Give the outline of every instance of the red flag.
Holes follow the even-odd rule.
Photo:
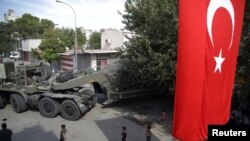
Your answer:
[[[224,124],[228,121],[230,113],[231,99],[234,81],[235,72],[243,18],[245,4],[245,0],[179,0],[179,29],[178,54],[176,82],[176,88],[175,103],[173,127],[173,136],[182,141],[194,141],[207,139],[207,126],[211,124]]]

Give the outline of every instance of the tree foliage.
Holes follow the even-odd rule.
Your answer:
[[[30,14],[24,14],[22,17],[15,20],[16,30],[18,30],[18,31],[23,39],[32,38],[41,38],[41,33],[42,35],[41,31],[40,20],[38,17],[33,16]]]
[[[101,49],[101,36],[100,32],[94,32],[90,35],[89,44],[91,49]]]
[[[40,23],[40,27],[43,34],[45,30],[48,29],[52,29],[56,26],[55,25],[51,20],[45,19],[41,19]]]
[[[36,49],[31,49],[31,53],[33,56],[35,58],[39,60],[42,60],[41,54],[39,49],[35,48]]]
[[[67,47],[72,48],[74,48],[74,30],[69,28],[63,28],[61,29],[62,31],[64,36],[60,39],[63,41],[65,42],[63,43],[65,43]]]
[[[1,58],[4,53],[5,55],[14,50],[17,44],[17,42],[16,38],[13,37],[13,29],[12,31],[13,24],[12,22],[8,23],[0,22],[0,52]]]
[[[125,68],[127,69],[134,79],[138,80],[138,85],[142,85],[148,87],[154,87],[165,90],[173,90],[174,86],[175,78],[176,50],[177,42],[177,0],[159,0],[155,1],[151,0],[127,0],[125,3],[125,12],[126,13],[122,14],[123,19],[123,23],[125,24],[125,29],[132,33],[132,36],[127,38],[130,39],[125,44],[125,48],[121,50],[123,53],[122,57],[129,61],[124,61]]]
[[[44,37],[44,38],[39,46],[39,48],[42,52],[41,51],[40,57],[44,60],[50,63],[54,61],[59,59],[59,57],[58,53],[62,53],[65,52],[66,48],[66,47],[65,43],[61,40],[64,35],[62,31],[63,30],[57,29],[48,29],[50,30],[45,30]],[[34,54],[39,52],[35,52],[33,51]]]
[[[1,22],[0,25],[0,51],[1,55],[4,53],[9,53],[9,52],[14,50],[18,45],[17,38],[26,39],[43,39],[42,42],[39,47],[39,50],[32,50],[32,54],[37,58],[39,59],[43,59],[49,62],[53,59],[57,60],[58,55],[55,54],[64,52],[66,47],[72,48],[73,47],[74,49],[74,43],[75,31],[71,29],[68,28],[64,29],[66,28],[58,29],[60,28],[55,28],[55,24],[50,20],[46,19],[41,19],[41,20],[37,17],[30,14],[23,14],[23,16],[19,18],[14,21],[10,21],[7,23]],[[81,46],[85,43],[86,39],[86,35],[82,32],[80,28],[77,28],[77,33],[78,45]],[[49,57],[45,54],[48,53],[52,53],[54,54],[50,55],[54,57]]]
[[[247,14],[245,14],[245,20],[243,25],[241,41],[237,65],[236,74],[235,84],[234,95],[234,106],[238,107],[239,106],[244,109],[244,108],[248,107],[249,111],[248,111],[250,114],[250,108],[249,110],[250,104],[250,74],[250,49],[250,27],[249,18],[247,21]]]
[[[82,47],[85,43],[86,41],[86,37],[85,32],[84,34],[80,28],[77,28],[77,40],[78,44],[82,49]]]
[[[51,63],[56,60],[58,60],[59,56],[58,54],[54,49],[46,48],[41,54],[41,58],[42,58],[47,61],[50,65],[51,67]]]
[[[74,43],[75,35],[75,31],[73,29],[67,28],[62,28],[63,35],[64,36],[60,39],[65,42],[66,46],[72,49],[75,48]],[[84,34],[79,27],[78,29],[77,27],[77,44],[80,46],[77,46],[81,48],[82,45],[85,44],[86,40],[85,32]]]

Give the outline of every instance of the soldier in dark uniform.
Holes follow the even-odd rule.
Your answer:
[[[122,132],[121,133],[122,137],[121,140],[123,141],[127,141],[127,135],[126,130],[126,126],[123,126],[122,128]]]
[[[66,127],[63,123],[61,126],[60,139],[60,141],[66,141],[66,131],[67,133]]]
[[[151,141],[151,133],[152,135],[151,130],[151,126],[147,126],[146,133],[146,141]]]
[[[7,129],[7,125],[8,124],[4,123],[2,125],[2,130],[0,130],[0,141],[11,141],[12,131],[13,130]]]

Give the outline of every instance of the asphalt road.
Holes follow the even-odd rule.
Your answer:
[[[144,127],[129,119],[124,117],[120,112],[112,108],[101,108],[101,105],[97,104],[96,107],[89,112],[87,114],[77,121],[69,121],[65,120],[59,115],[54,118],[48,118],[42,117],[38,111],[33,111],[29,110],[23,113],[19,114],[13,112],[12,108],[9,104],[3,109],[0,110],[0,123],[3,123],[2,119],[7,118],[6,122],[8,126],[13,132],[12,141],[59,141],[60,125],[65,123],[67,131],[68,131],[66,135],[68,140],[67,141],[121,141],[121,127],[125,125],[127,127],[128,141],[145,141],[145,127]],[[161,141],[154,134],[152,141]]]

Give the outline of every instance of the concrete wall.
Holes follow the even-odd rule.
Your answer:
[[[107,29],[101,32],[101,49],[106,49],[110,50],[118,48],[122,46],[123,44],[124,39],[124,35],[123,32],[120,31],[115,29]]]
[[[120,59],[116,57],[112,57],[107,60],[107,64],[111,64]]]
[[[117,60],[119,59],[113,54],[89,54],[83,53],[85,54],[78,54],[78,69],[85,69],[94,68],[92,69],[97,70],[97,59],[105,59],[107,60],[107,64],[111,64]]]
[[[25,39],[27,40],[23,40],[21,41],[22,49],[23,51],[27,51],[31,52],[31,49],[39,48],[38,47],[41,43],[42,40],[40,39]]]

